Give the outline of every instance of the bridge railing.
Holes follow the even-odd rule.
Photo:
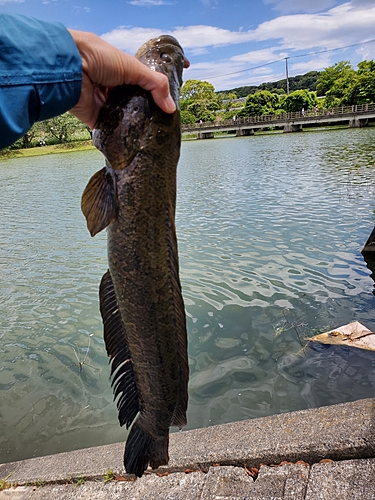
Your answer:
[[[342,118],[343,115],[356,115],[365,114],[369,112],[375,112],[375,104],[363,104],[359,105],[344,106],[327,109],[317,109],[273,115],[267,115],[244,117],[245,118],[237,117],[229,120],[225,120],[218,122],[206,122],[182,125],[182,131],[185,132],[201,129],[226,128],[233,126],[233,128],[237,128],[242,125],[247,125],[252,124],[256,125],[263,124],[271,124],[283,123],[295,120],[304,121],[302,120],[311,121],[312,117],[320,121],[324,121],[324,118],[331,118],[338,117]]]

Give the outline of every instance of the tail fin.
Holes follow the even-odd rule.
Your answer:
[[[131,429],[126,443],[124,457],[124,465],[127,473],[134,474],[141,478],[149,463],[153,469],[155,469],[162,465],[167,465],[169,460],[168,453],[169,435],[168,430],[165,436],[154,439],[151,435],[135,423]]]

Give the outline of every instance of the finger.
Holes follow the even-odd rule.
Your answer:
[[[114,59],[107,58],[106,65],[113,64],[112,68],[107,71],[105,75],[103,84],[109,86],[119,85],[124,83],[128,84],[139,85],[144,89],[151,92],[155,102],[162,110],[168,113],[173,113],[176,109],[176,105],[170,94],[169,82],[167,76],[161,73],[152,70],[143,64],[134,57],[127,54],[117,49],[115,49],[119,58],[116,62]]]
[[[97,36],[91,33],[69,30],[74,40],[81,55],[83,72],[87,74],[92,82],[99,85],[107,87],[112,87],[123,84],[131,84],[138,85],[151,92],[156,103],[164,112],[171,113],[175,111],[176,106],[170,94],[168,80],[166,76],[151,70],[140,62],[134,57],[129,55],[114,47]]]
[[[173,113],[176,109],[176,105],[170,93],[169,82],[166,75],[153,71],[148,68],[141,63],[142,68],[138,76],[138,80],[137,84],[146,90],[150,91],[156,104],[164,111],[167,113]]]

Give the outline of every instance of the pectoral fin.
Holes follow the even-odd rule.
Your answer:
[[[81,206],[82,211],[86,218],[88,228],[92,237],[94,236],[109,225],[117,217],[117,204],[116,181],[114,174],[111,169],[105,167],[92,176],[89,181],[82,195]]]

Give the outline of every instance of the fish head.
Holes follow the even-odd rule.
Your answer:
[[[136,85],[120,85],[110,90],[107,100],[100,112],[95,128],[92,133],[93,143],[103,154],[106,158],[108,166],[115,170],[123,170],[129,165],[136,155],[141,152],[149,138],[154,139],[154,135],[150,134],[148,129],[151,119],[155,125],[157,114],[162,118],[158,122],[158,129],[162,130],[161,123],[165,118],[165,114],[155,104],[150,93]],[[134,56],[152,70],[163,73],[168,77],[171,94],[179,110],[179,90],[182,83],[182,75],[183,69],[189,67],[190,63],[185,56],[183,50],[178,42],[173,36],[165,35],[150,40],[141,46]]]
[[[151,69],[163,73],[168,77],[171,94],[175,102],[177,107],[179,107],[178,98],[179,100],[179,90],[183,82],[182,77],[183,69],[189,68],[190,64],[184,53],[184,52],[178,41],[173,36],[167,35],[163,35],[150,40],[141,46],[134,56]]]

